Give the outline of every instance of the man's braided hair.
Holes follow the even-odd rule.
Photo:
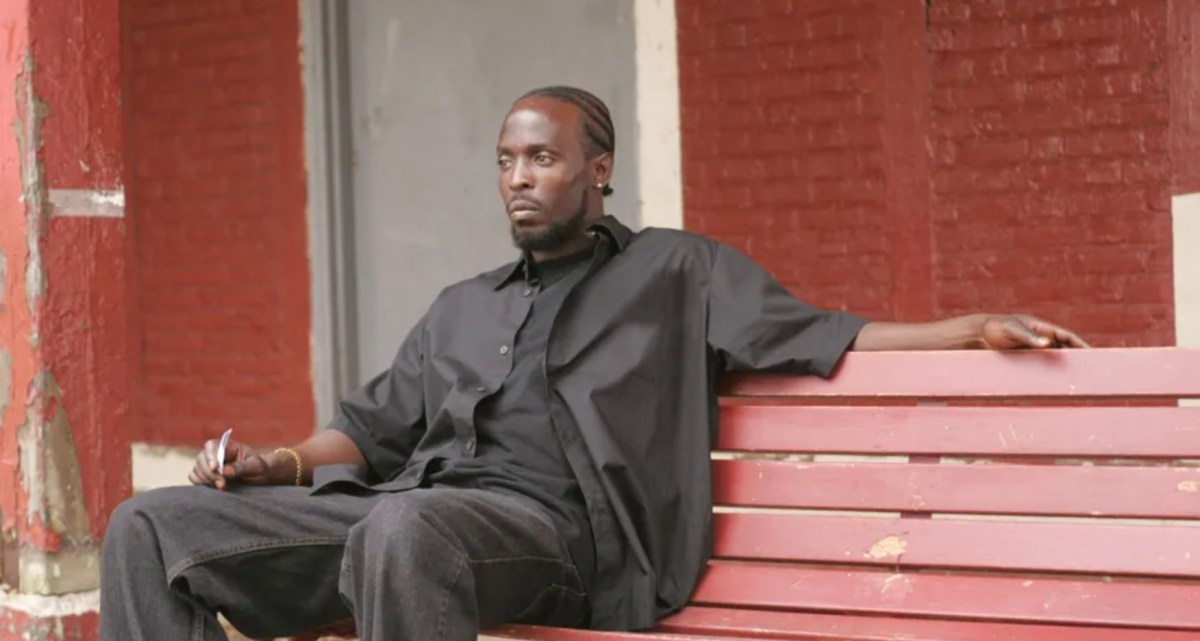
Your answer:
[[[590,158],[605,153],[613,153],[615,149],[615,135],[613,123],[608,108],[603,101],[590,92],[570,86],[548,86],[529,91],[520,98],[543,97],[569,103],[577,107],[583,115],[583,132],[587,141],[587,152]],[[607,196],[613,193],[612,188],[605,184],[603,195]]]

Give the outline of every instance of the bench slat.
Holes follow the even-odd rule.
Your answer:
[[[485,632],[487,637],[492,637],[530,641],[743,641],[747,638],[757,638],[743,636],[714,636],[710,634],[697,635],[662,632],[606,632],[523,625],[504,625]]]
[[[710,606],[785,609],[815,612],[899,615],[1035,623],[1062,623],[1193,630],[1200,631],[1200,611],[1195,600],[1200,583],[1184,583],[1085,580],[902,573],[867,570],[862,571],[766,564],[713,562],[694,595],[693,603]]]
[[[970,514],[1071,515],[1143,518],[1200,519],[1200,468],[1050,465],[833,463],[802,463],[756,460],[717,460],[713,462],[715,503],[722,505],[867,511],[945,512]]]
[[[1072,408],[821,407],[727,405],[722,407],[717,450],[873,454],[989,455],[1008,456],[1033,455],[1069,457],[1172,458],[1200,458],[1200,407]]]
[[[1179,526],[977,521],[953,519],[907,519],[765,514],[715,514],[714,554],[721,558],[875,565],[900,568],[933,567],[1157,576],[1200,577],[1200,527]]]
[[[729,396],[897,398],[1068,398],[1081,399],[1120,396],[1126,398],[1200,398],[1200,350],[1175,348],[1123,348],[1113,349],[1029,351],[1025,352],[965,351],[895,352],[851,352],[845,355],[836,375],[829,381],[814,377],[759,375],[734,376],[724,381],[723,392]]]
[[[824,640],[891,641],[1027,641],[1034,639],[1055,641],[1198,641],[1197,633],[1156,630],[1146,630],[1025,624],[910,619],[887,617],[869,617],[770,611],[690,607],[662,622],[661,629],[682,633],[718,635],[751,633],[758,638]]]

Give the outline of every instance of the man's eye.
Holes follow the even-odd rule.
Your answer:
[[[510,159],[506,158],[500,158],[497,160],[497,164],[500,168],[505,169],[509,168],[512,164]]]
[[[549,154],[541,153],[534,156],[534,161],[540,164],[548,164],[552,162],[552,158]]]

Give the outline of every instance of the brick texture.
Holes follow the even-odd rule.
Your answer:
[[[884,316],[890,309],[891,281],[885,200],[880,57],[883,26],[874,3],[860,0],[707,2],[699,0],[678,0],[682,144],[686,227],[722,239],[764,262],[783,283],[815,303]]]
[[[932,220],[936,251],[936,315],[948,315],[979,309],[1024,309],[1071,324],[1099,345],[1173,344],[1171,225],[1168,193],[1171,173],[1167,147],[1168,95],[1166,60],[1166,3],[1162,0],[1059,1],[1011,0],[1004,2],[935,2],[930,13]]]
[[[856,310],[872,317],[937,317],[980,310],[1029,311],[1069,323],[1100,345],[1173,344],[1169,192],[1172,169],[1168,154],[1167,0],[933,0],[924,19],[910,23],[926,52],[915,63],[927,65],[917,99],[889,87],[882,74],[906,38],[886,35],[887,4],[862,0],[749,0],[739,3],[678,0],[686,226],[732,243],[756,257],[797,294],[819,305]],[[896,254],[925,234],[931,267],[926,295],[897,299],[893,279],[913,257]],[[927,216],[905,218],[922,227],[903,244],[896,241],[896,204],[887,202],[889,194],[917,194],[927,184]],[[895,154],[906,154],[925,174],[917,177]],[[923,110],[914,117],[895,117],[898,108]],[[903,135],[914,122],[926,130],[919,136]],[[892,188],[900,177],[918,190]],[[908,149],[884,149],[900,140]]]
[[[129,213],[137,218],[142,336],[142,440],[194,445],[232,425],[246,441],[261,443],[289,442],[313,431],[314,414],[310,383],[308,262],[305,214],[302,103],[299,62],[297,3],[196,0],[124,0],[125,65],[131,183],[128,190]]]

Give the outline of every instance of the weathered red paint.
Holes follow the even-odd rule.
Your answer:
[[[1182,584],[1133,581],[1104,582],[1091,579],[1027,579],[1017,576],[990,576],[915,574],[881,571],[850,571],[838,569],[716,562],[711,564],[693,599],[696,604],[771,609],[800,609],[833,613],[882,614],[1040,623],[1053,623],[1200,630],[1200,611],[1193,606],[1200,590],[1200,583]]]
[[[125,267],[128,248],[121,219],[51,218],[50,197],[57,189],[120,190],[123,171],[119,103],[116,1],[52,1],[0,3],[0,32],[6,52],[0,71],[0,120],[8,134],[0,137],[0,260],[4,291],[0,299],[0,523],[5,544],[4,579],[13,590],[23,590],[16,567],[36,569],[60,552],[74,551],[73,559],[95,553],[109,512],[129,491],[128,411],[130,399]],[[96,615],[87,599],[21,596],[0,604],[0,639],[36,639],[50,641],[90,641],[95,638]],[[51,576],[34,588],[53,594],[63,585],[94,585],[94,575],[60,584]],[[87,571],[81,563],[66,564],[65,572]]]
[[[15,608],[1,608],[0,613],[0,641],[98,641],[98,613],[94,611],[66,614],[32,614]]]
[[[50,108],[42,133],[44,171],[47,185],[53,188],[115,189],[124,183],[123,130],[121,105],[119,2],[112,0],[40,0],[30,4],[30,18],[34,34],[31,49],[35,64],[35,91]]]
[[[17,426],[24,423],[30,385],[38,368],[38,355],[28,339],[34,327],[34,318],[27,303],[25,277],[30,260],[26,244],[28,225],[21,183],[22,149],[12,128],[15,123],[20,123],[17,131],[24,131],[26,116],[20,106],[26,91],[24,66],[28,50],[28,0],[0,3],[0,31],[3,37],[4,63],[0,70],[0,120],[6,133],[0,136],[0,259],[3,263],[3,289],[0,295],[0,514],[4,540],[16,541],[25,521],[19,503],[23,494],[18,466]]]
[[[1196,529],[1191,526],[1148,525],[1114,525],[1103,523],[1035,523],[948,518],[930,519],[829,516],[795,516],[780,514],[723,513],[714,515],[714,556],[730,559],[869,565],[873,567],[967,569],[1080,573],[1191,578],[1200,576],[1200,555],[1194,555]]]
[[[132,280],[126,274],[127,243],[131,242],[122,218],[50,218],[42,228],[42,265],[48,285],[37,320],[43,371],[54,379],[46,386],[43,421],[50,421],[61,404],[71,432],[94,539],[99,540],[112,507],[129,493],[131,413],[130,322],[126,296]],[[115,0],[57,0],[31,4],[30,15],[33,94],[46,107],[38,143],[44,193],[63,189],[120,190],[123,182],[123,126],[120,97],[119,1]]]
[[[154,0],[125,0],[130,159],[129,209],[139,224],[138,288],[140,293],[143,386],[140,440],[193,447],[231,426],[249,442],[278,445],[310,436],[315,424],[311,382],[309,283],[298,5],[293,2],[212,4]]]
[[[1200,192],[1200,4],[1192,0],[1168,0],[1168,28],[1170,84],[1172,94],[1170,120],[1171,161],[1174,172],[1173,181],[1173,194],[1186,194]]]

